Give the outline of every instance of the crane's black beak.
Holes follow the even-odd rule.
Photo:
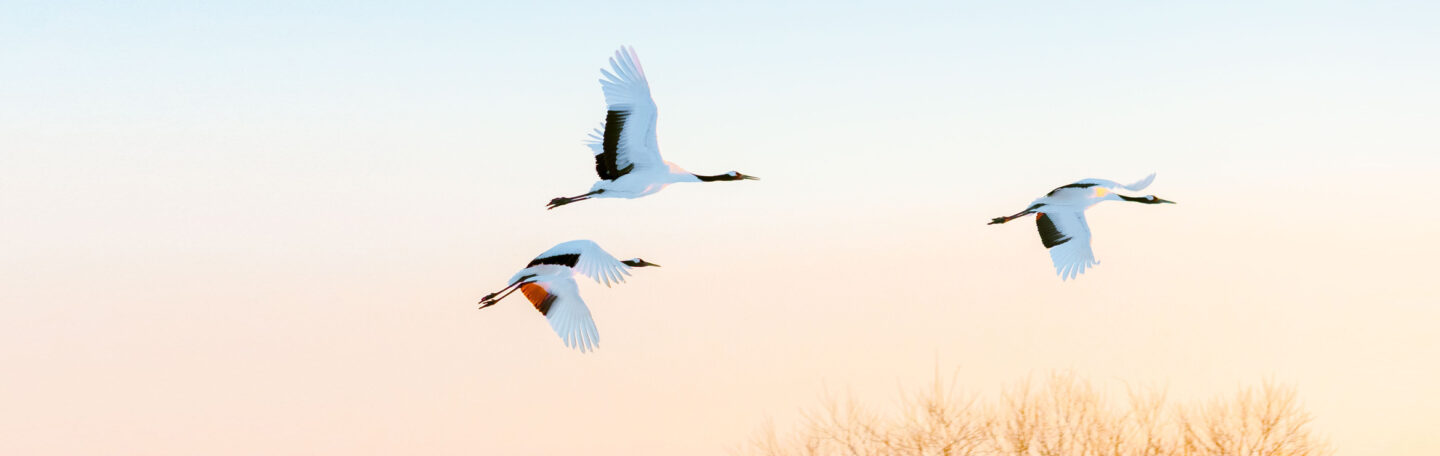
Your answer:
[[[760,178],[754,176],[746,175],[741,175],[742,180],[760,180]]]
[[[648,261],[641,260],[639,266],[643,266],[642,267],[646,266],[657,267],[661,267],[660,265],[648,262]]]
[[[1161,203],[1178,204],[1172,201],[1162,199],[1157,197],[1156,200],[1157,203]]]

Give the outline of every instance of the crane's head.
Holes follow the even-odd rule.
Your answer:
[[[1147,204],[1155,204],[1166,203],[1175,204],[1174,202],[1162,199],[1152,195],[1148,195],[1139,197],[1133,197],[1121,195],[1117,195],[1122,199],[1129,201]]]
[[[626,260],[622,261],[622,263],[628,266],[633,267],[648,267],[646,266],[660,267],[660,265],[648,262],[642,259],[638,258],[632,258],[634,259]]]
[[[759,180],[759,178],[754,176],[745,175],[736,171],[730,171],[730,172],[722,174],[710,176],[698,175],[694,175],[700,180],[704,182],[725,181],[748,180]]]

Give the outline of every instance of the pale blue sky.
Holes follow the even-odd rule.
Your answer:
[[[505,454],[719,454],[771,416],[789,420],[826,385],[845,385],[880,403],[900,385],[922,385],[936,368],[960,367],[963,386],[983,392],[1037,370],[1074,368],[1083,377],[1170,384],[1178,397],[1212,397],[1267,376],[1292,384],[1345,454],[1434,454],[1440,373],[1433,272],[1440,213],[1426,211],[1440,167],[1440,30],[1436,2],[932,2],[752,2],[695,5],[678,2],[220,3],[8,2],[0,10],[0,259],[0,366],[0,403],[28,413],[1,415],[0,453],[294,454]],[[619,45],[635,45],[660,108],[659,139],[664,157],[699,173],[740,170],[762,181],[681,186],[635,201],[596,200],[546,212],[546,200],[587,190],[595,178],[583,135],[604,118],[598,70]],[[564,349],[532,309],[513,302],[477,313],[472,304],[540,250],[572,238],[592,238],[620,257],[640,256],[665,266],[612,289],[581,283],[604,340],[599,352],[583,356]],[[1109,205],[1092,211],[1098,267],[1076,281],[1059,283],[1030,225],[984,226],[1057,185],[1089,177],[1129,181],[1158,171],[1152,192],[1181,204],[1162,208]]]

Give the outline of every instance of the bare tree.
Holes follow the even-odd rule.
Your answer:
[[[1312,436],[1308,427],[1312,417],[1300,408],[1293,388],[1281,386],[1267,380],[1257,392],[1254,388],[1243,389],[1231,400],[1216,400],[1202,407],[1180,409],[1179,421],[1184,433],[1184,454],[1208,455],[1213,454],[1244,456],[1307,456],[1329,454],[1329,447]]]
[[[1310,433],[1310,416],[1300,408],[1293,389],[1266,381],[1259,390],[1245,389],[1232,398],[1214,400],[1200,407],[1169,406],[1165,392],[1128,389],[1123,401],[1110,401],[1090,383],[1068,373],[1053,374],[1038,385],[1028,379],[1010,386],[990,404],[960,393],[952,383],[941,382],[938,373],[932,387],[903,395],[896,413],[888,417],[865,409],[852,396],[827,396],[822,407],[805,412],[799,428],[782,438],[771,423],[737,454],[748,455],[785,456],[871,455],[978,456],[1324,456],[1332,453],[1328,446]]]

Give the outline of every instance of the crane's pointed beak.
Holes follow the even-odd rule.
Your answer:
[[[642,260],[642,266],[646,266],[661,267],[661,265],[656,264],[645,261]]]
[[[761,179],[755,176],[746,175],[743,175],[740,177],[744,180],[759,180]]]
[[[1156,200],[1158,203],[1162,203],[1177,204],[1175,202],[1158,198],[1156,198]]]

